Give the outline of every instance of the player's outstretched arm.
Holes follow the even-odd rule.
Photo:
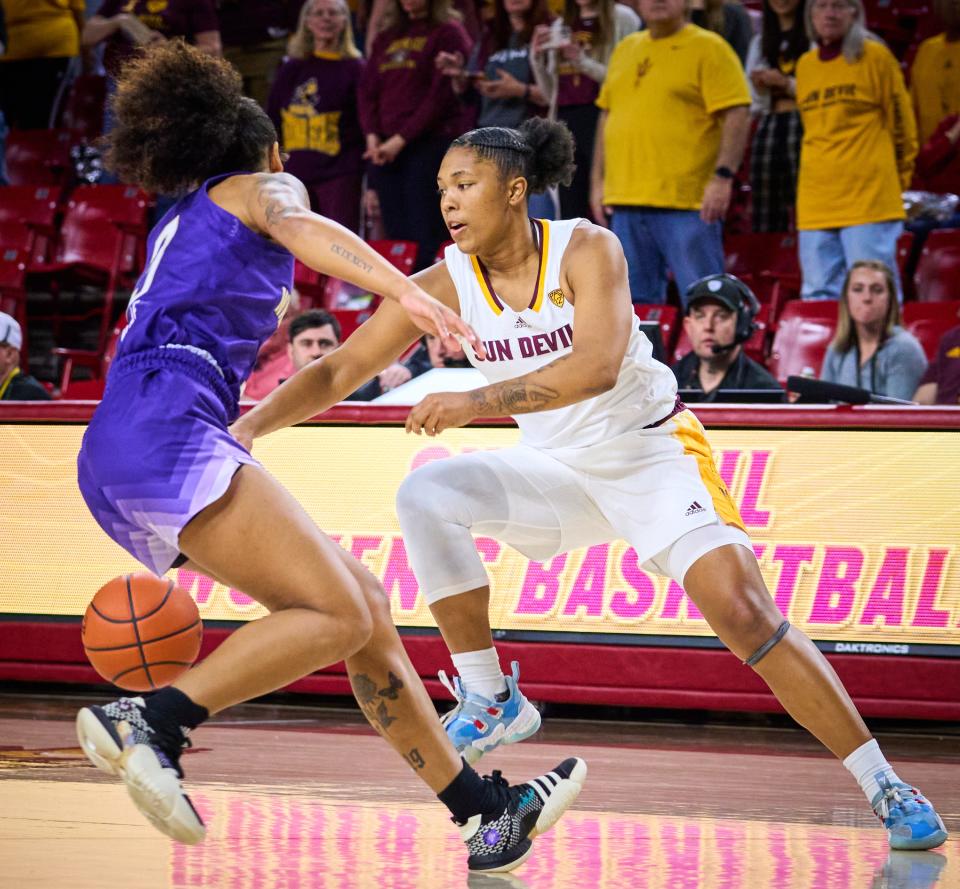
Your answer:
[[[562,276],[576,306],[576,321],[571,352],[528,374],[465,393],[442,393],[428,396],[411,411],[406,424],[407,431],[432,435],[450,427],[461,426],[478,417],[499,417],[560,408],[601,394],[616,385],[630,333],[632,309],[624,254],[617,238],[607,230],[592,224],[578,227],[564,255]]]
[[[385,301],[342,345],[327,355],[312,362],[287,380],[236,422],[230,429],[237,439],[249,449],[254,439],[306,420],[328,409],[344,399],[395,361],[420,335],[420,331],[396,303]],[[448,307],[458,305],[455,290],[444,265],[440,263],[416,275],[413,280]]]
[[[339,224],[310,211],[306,189],[300,181],[286,173],[257,174],[247,198],[246,209],[252,227],[284,246],[306,265],[322,273],[351,283],[398,303],[420,329],[446,340],[450,346],[457,346],[454,335],[458,334],[480,349],[479,338],[457,314],[432,297],[388,262],[355,234]]]

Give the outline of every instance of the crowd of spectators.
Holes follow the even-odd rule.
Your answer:
[[[121,65],[142,45],[178,37],[230,60],[243,77],[245,91],[265,107],[276,126],[288,169],[306,184],[315,210],[358,232],[417,242],[416,269],[430,265],[447,236],[435,199],[435,172],[450,140],[472,126],[516,126],[533,114],[563,120],[575,135],[577,172],[571,184],[539,198],[531,212],[547,217],[585,216],[612,228],[624,245],[634,303],[656,305],[677,298],[694,352],[677,375],[703,388],[754,373],[740,347],[698,359],[698,339],[714,346],[731,310],[722,299],[687,299],[692,283],[724,271],[723,224],[733,202],[749,188],[749,225],[756,232],[796,232],[803,298],[837,300],[838,329],[822,369],[823,377],[903,397],[937,401],[954,389],[931,378],[940,367],[952,381],[957,348],[950,339],[928,370],[920,345],[898,324],[903,287],[898,274],[897,243],[905,225],[903,190],[960,193],[960,6],[953,0],[933,0],[939,26],[927,26],[905,66],[868,27],[862,0],[762,0],[762,9],[749,10],[735,0],[425,0],[181,0],[0,0],[0,128],[39,129],[52,124],[70,78],[81,70],[106,74],[108,95]],[[382,392],[413,374],[409,364],[389,369],[376,383]]]

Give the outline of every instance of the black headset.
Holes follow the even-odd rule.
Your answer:
[[[751,289],[737,277],[726,273],[705,276],[692,283],[687,289],[685,294],[687,305],[694,299],[715,295],[707,285],[712,281],[722,281],[733,285],[737,296],[737,320],[734,340],[728,347],[721,347],[725,351],[746,342],[758,328],[755,319],[760,310],[760,303]]]

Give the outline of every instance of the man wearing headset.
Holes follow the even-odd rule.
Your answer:
[[[732,275],[720,274],[701,278],[689,287],[686,294],[687,313],[682,322],[693,349],[671,367],[686,400],[692,400],[688,394],[692,389],[702,391],[701,403],[716,401],[721,390],[778,390],[782,388],[767,370],[744,354],[742,346],[755,330],[754,319],[760,305],[749,287]]]

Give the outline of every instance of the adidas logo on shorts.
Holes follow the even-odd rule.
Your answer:
[[[690,505],[685,513],[685,518],[695,514],[706,512],[706,509],[702,506],[696,501],[693,501]]]

